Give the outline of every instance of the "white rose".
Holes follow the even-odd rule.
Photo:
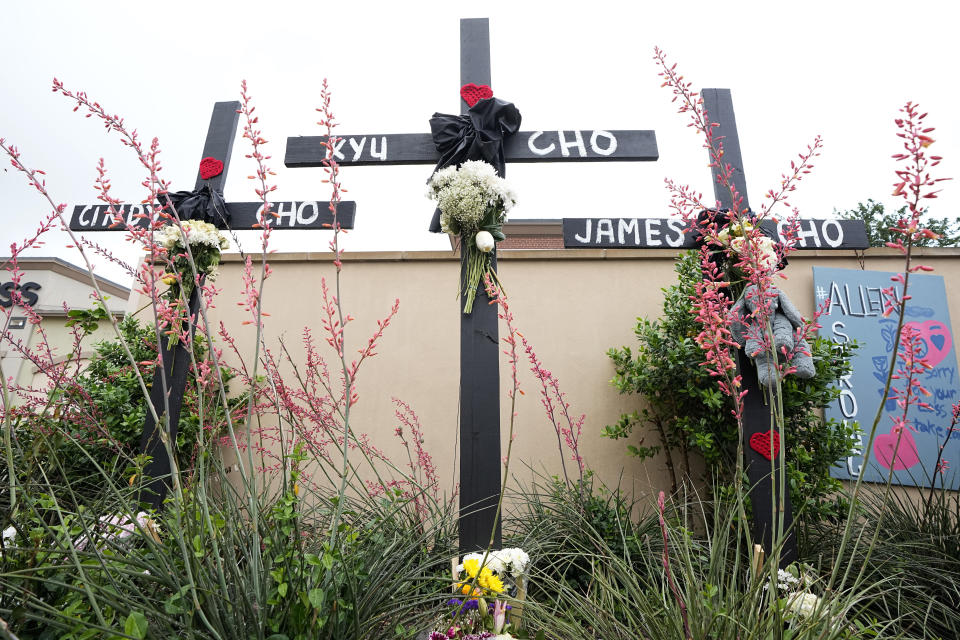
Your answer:
[[[494,249],[495,245],[495,241],[491,233],[484,231],[479,231],[475,237],[475,242],[477,247],[481,252],[488,253]]]

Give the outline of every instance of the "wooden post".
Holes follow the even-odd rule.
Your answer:
[[[178,426],[191,359],[189,350],[181,341],[171,347],[168,337],[161,337],[159,349],[160,364],[155,371],[149,401],[162,424],[168,425],[166,433],[171,449],[175,451]],[[224,163],[221,174],[204,180],[198,168],[195,189],[199,189],[205,184],[215,191],[223,193],[239,119],[240,102],[235,101],[215,102],[201,158],[212,157]],[[153,414],[147,411],[140,442],[140,451],[151,458],[144,471],[146,485],[141,490],[140,501],[160,509],[166,494],[172,466]],[[69,225],[71,230],[80,232],[103,231],[124,231],[126,227],[147,227],[149,220],[140,215],[153,205],[124,204],[114,210],[126,224],[115,224],[108,205],[76,205]],[[273,209],[277,216],[275,229],[330,229],[333,222],[327,201],[273,202]],[[226,203],[232,229],[254,229],[258,227],[263,202]],[[343,201],[338,205],[337,222],[342,229],[353,229],[356,207],[354,201]],[[188,299],[189,336],[194,337],[200,302],[199,287],[195,287]]]
[[[498,305],[491,304],[481,281],[471,314],[461,313],[460,372],[460,462],[461,468],[459,538],[459,547],[462,554],[485,548],[493,537],[493,548],[501,547],[501,523],[495,516],[498,497],[501,490],[501,468]],[[461,86],[468,83],[490,85],[491,79],[488,19],[463,19],[461,23]],[[467,270],[468,251],[461,250],[461,283]],[[459,306],[462,311],[467,292],[463,291]],[[496,270],[496,252],[494,248],[491,269]],[[461,113],[468,113],[468,106],[462,102]]]
[[[785,488],[782,503],[780,499],[780,469],[786,449],[785,442],[781,442],[779,453],[772,463],[749,446],[751,437],[755,434],[768,432],[777,427],[771,419],[772,406],[775,402],[776,386],[767,391],[759,386],[755,365],[741,350],[736,351],[738,369],[742,377],[743,388],[747,393],[744,399],[743,422],[744,426],[743,439],[753,516],[753,531],[755,539],[759,540],[768,556],[772,551],[776,533],[779,527],[788,534],[781,540],[780,567],[784,567],[797,559],[796,537],[792,529],[792,516],[789,487]],[[704,89],[701,93],[709,121],[721,125],[713,129],[715,138],[722,139],[724,154],[722,160],[733,168],[732,182],[741,197],[740,211],[749,209],[747,189],[730,89]],[[715,194],[720,208],[733,209],[733,203],[729,189],[717,180],[722,168],[712,167]]]
[[[176,453],[176,438],[191,359],[190,347],[180,340],[171,348],[169,337],[162,337],[159,347],[160,364],[155,371],[150,401],[156,414],[161,420],[160,425],[156,424],[152,412],[147,411],[139,449],[151,458],[144,471],[145,483],[140,495],[140,500],[159,510],[167,494],[172,464],[160,431],[166,422],[166,435],[172,452]],[[216,103],[211,117],[202,157],[213,157],[223,161],[223,172],[210,180],[210,186],[221,193],[225,182],[239,117],[240,103],[236,101]],[[188,300],[187,322],[191,345],[195,332],[200,300],[200,290],[204,280],[201,274],[200,282],[193,288]],[[205,182],[200,176],[198,171],[195,188],[199,189]]]
[[[501,488],[501,468],[498,309],[488,301],[482,282],[470,315],[461,314],[460,375],[460,552],[467,553],[485,548],[492,539],[494,548],[501,545],[500,524],[495,517],[496,504]],[[651,130],[596,130],[520,131],[503,140],[505,162],[573,162],[656,161],[658,156],[655,132]],[[425,133],[343,135],[334,146],[333,156],[341,166],[373,166],[423,164],[436,165],[440,158],[431,134]],[[461,19],[460,84],[491,85],[489,21],[484,19]],[[287,167],[322,167],[327,152],[324,136],[288,137],[284,162]],[[465,251],[461,263],[461,277],[465,269]],[[469,108],[462,102],[461,113],[466,114]],[[458,308],[463,309],[464,298],[460,298]],[[491,257],[496,270],[496,255]]]

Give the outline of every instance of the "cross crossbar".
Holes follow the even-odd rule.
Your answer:
[[[504,140],[504,155],[507,162],[572,162],[657,161],[659,156],[655,133],[651,130],[598,130],[520,131]],[[398,134],[338,135],[334,148],[334,157],[341,166],[363,166],[436,164],[440,158],[430,133]],[[288,137],[284,161],[286,167],[320,167],[327,155],[326,136]]]

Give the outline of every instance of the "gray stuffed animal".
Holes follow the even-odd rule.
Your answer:
[[[771,314],[770,318],[776,352],[781,359],[784,347],[793,354],[791,364],[795,369],[794,375],[800,378],[813,378],[816,372],[809,345],[805,340],[801,339],[795,351],[795,330],[804,324],[803,317],[789,298],[775,287],[770,287],[770,296]],[[770,386],[778,380],[776,364],[768,350],[763,350],[759,338],[748,336],[748,326],[741,322],[758,309],[759,295],[756,285],[750,285],[731,309],[731,331],[735,341],[743,347],[747,355],[754,359],[759,385]]]

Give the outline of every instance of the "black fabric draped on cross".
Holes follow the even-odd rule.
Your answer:
[[[469,160],[482,160],[494,166],[499,176],[503,177],[505,173],[505,163],[503,147],[504,138],[517,132],[521,122],[521,114],[514,104],[494,98],[481,99],[464,115],[458,115],[435,113],[430,120],[432,138],[441,157],[433,172],[452,165],[458,165]],[[441,233],[440,210],[436,209],[429,228],[430,232]]]
[[[190,192],[186,191],[174,192],[167,194],[181,221],[190,220],[197,220],[207,222],[221,229],[229,228],[230,215],[222,195],[207,184],[205,184],[198,189]]]

